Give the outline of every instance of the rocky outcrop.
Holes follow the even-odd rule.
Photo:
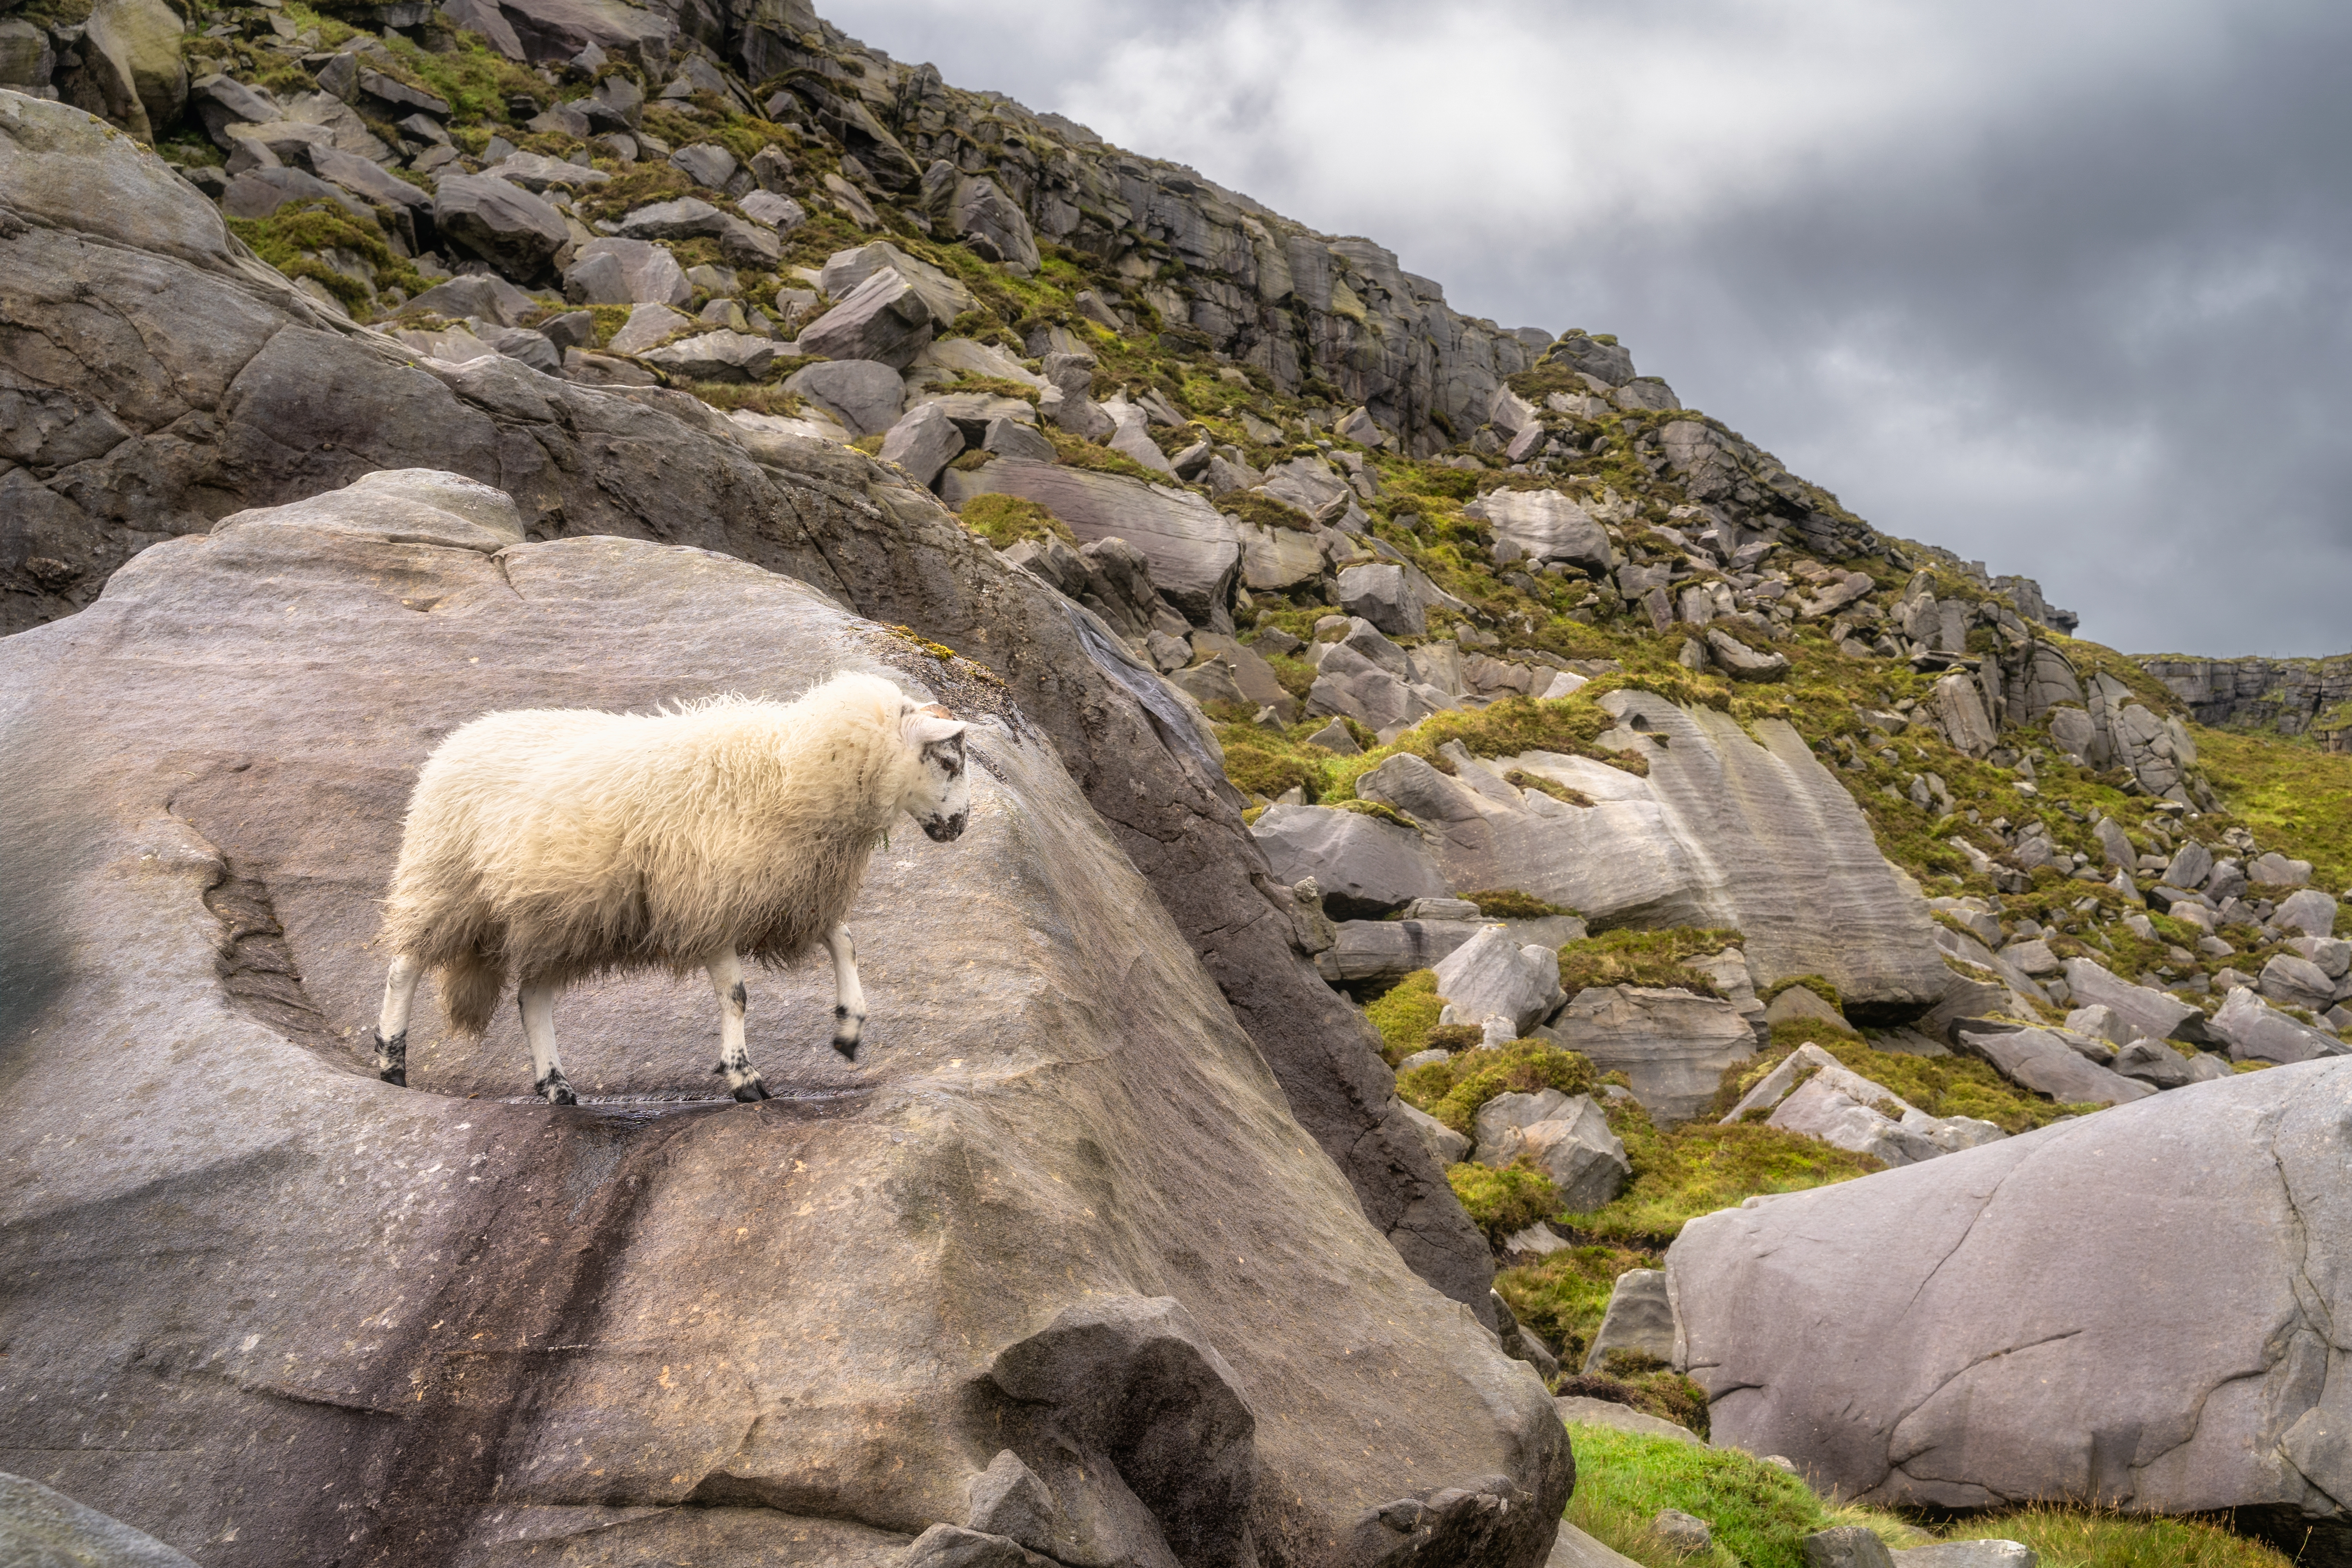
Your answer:
[[[1646,777],[1586,758],[1538,752],[1486,763],[1454,746],[1450,778],[1416,756],[1401,755],[1357,779],[1357,791],[1421,822],[1454,890],[1513,888],[1580,912],[1597,927],[1680,924],[1737,928],[1747,936],[1746,958],[1759,984],[1806,973],[1830,977],[1864,1017],[1916,1016],[1940,997],[1950,982],[1924,900],[1887,863],[1851,796],[1821,767],[1794,730],[1775,720],[1757,722],[1752,739],[1735,720],[1708,709],[1685,710],[1649,693],[1622,690],[1601,700],[1622,722],[1602,742],[1644,758]],[[1516,769],[1577,791],[1593,804],[1576,805],[1505,780]],[[1810,889],[1801,902],[1787,896],[1793,884]]]
[[[2268,729],[2287,736],[2318,731],[2330,749],[2342,750],[2352,743],[2352,655],[2323,659],[2217,658],[2163,656],[2139,658],[2139,665],[2162,681],[2187,705],[2199,723],[2219,728]]]
[[[1188,944],[1065,771],[1048,737],[984,669],[855,617],[815,588],[707,552],[608,537],[532,542],[503,494],[451,475],[409,472],[270,510],[143,552],[82,615],[0,642],[11,833],[0,875],[9,979],[7,1121],[47,1131],[0,1152],[11,1400],[0,1447],[73,1495],[215,1563],[478,1561],[535,1542],[717,1564],[809,1551],[881,1568],[933,1528],[999,1535],[1060,1562],[1537,1562],[1566,1494],[1570,1462],[1545,1391],[1466,1312],[1415,1279],[1312,1142]],[[468,1041],[420,1010],[404,1089],[376,1082],[361,1043],[382,979],[378,909],[414,769],[440,735],[484,710],[527,705],[638,708],[719,689],[785,695],[839,668],[879,671],[972,721],[973,824],[951,847],[902,834],[876,858],[854,913],[872,1013],[866,1059],[850,1066],[822,1046],[830,983],[805,969],[755,979],[751,1046],[779,1096],[754,1109],[709,1098],[709,999],[700,984],[625,978],[562,1003],[565,1053],[587,1103],[559,1110],[520,1097],[526,1060],[511,1019]],[[979,1481],[1016,1466],[1027,1507],[996,1507]],[[159,1488],[147,1456],[172,1432],[195,1434]],[[129,1442],[90,1432],[81,1413],[101,1398]],[[1353,1438],[1383,1408],[1380,1445]]]
[[[1866,1180],[1754,1202],[1688,1223],[1667,1258],[1679,1328],[1677,1361],[1708,1394],[1716,1441],[1790,1458],[1819,1483],[1868,1501],[1966,1509],[2063,1499],[2156,1514],[2235,1509],[2240,1527],[2254,1526],[2334,1560],[2352,1530],[2336,1499],[2352,1494],[2352,1458],[2340,1441],[2348,1379],[2330,1326],[2352,1307],[2343,1260],[2352,1219],[2343,1184],[2352,1064],[2288,1066],[2174,1092]],[[2082,1223],[2086,1193],[2109,1194],[2097,1225]]]
[[[0,628],[13,631],[79,609],[131,555],[240,508],[291,500],[383,468],[442,467],[506,489],[533,539],[596,534],[694,545],[793,574],[877,621],[906,625],[996,668],[1166,906],[1272,1065],[1297,1116],[1355,1183],[1368,1215],[1446,1293],[1485,1312],[1492,1258],[1402,1115],[1370,1027],[1318,977],[1292,930],[1207,742],[1165,689],[1052,592],[974,542],[936,500],[857,454],[822,441],[755,432],[685,396],[653,388],[594,389],[542,376],[498,355],[457,366],[428,359],[330,313],[232,241],[212,204],[135,145],[72,109],[0,93],[0,290],[16,316],[44,322],[38,353],[10,353],[23,417],[0,486]],[[123,329],[123,310],[136,310],[144,330]]]

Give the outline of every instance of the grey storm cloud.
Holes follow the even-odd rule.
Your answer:
[[[1445,287],[1454,306],[1510,324],[1616,331],[1641,365],[1885,529],[2040,579],[2052,600],[2082,612],[2084,635],[2135,651],[2317,655],[2352,648],[2352,7],[2249,1],[1907,5],[1702,0],[1671,8],[1611,3],[1416,5],[880,0],[826,11],[835,24],[903,59],[931,61],[951,82],[1070,115],[1131,151],[1181,162],[1326,233],[1368,235]]]

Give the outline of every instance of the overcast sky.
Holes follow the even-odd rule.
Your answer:
[[[1394,4],[1388,0],[832,0],[827,19],[901,59],[936,63],[949,81],[1069,115],[1131,151],[1178,161],[1326,233],[1368,235],[1445,287],[1454,307],[1508,324],[1613,331],[1686,403],[1724,420],[1883,529],[2039,578],[2052,601],[2082,613],[2084,635],[2127,650],[2322,655],[2352,648],[2352,5],[2251,0],[1981,0],[1931,5],[1870,0]]]

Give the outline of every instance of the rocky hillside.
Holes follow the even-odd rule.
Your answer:
[[[493,1561],[554,1541],[572,1561],[1538,1563],[1572,1468],[1540,1386],[1723,1433],[1905,1507],[2063,1497],[2339,1527],[2342,1454],[2307,1432],[2278,1464],[2181,1469],[2178,1444],[2081,1468],[2022,1462],[2000,1425],[1909,1446],[1910,1384],[1839,1393],[1867,1433],[1828,1436],[1790,1348],[1932,1332],[1973,1357],[2016,1325],[1827,1286],[1801,1331],[1754,1331],[1803,1237],[1740,1215],[1941,1203],[1958,1237],[2009,1224],[1984,1183],[2080,1194],[2079,1161],[2248,1119],[2272,1139],[2352,1037],[2352,784],[2342,664],[2126,657],[2086,640],[2034,583],[1880,531],[1675,393],[1606,331],[1496,327],[1366,239],[1321,236],[1199,175],[875,52],[803,8],[523,0],[342,5],[39,0],[0,21],[0,646],[20,838],[5,864],[7,1102],[51,1135],[6,1157],[10,1245],[41,1265],[0,1330],[25,1405],[0,1421],[0,1462],[212,1561]],[[681,1091],[691,996],[636,983],[567,1005],[588,1102],[572,1121],[513,1094],[520,1032],[472,1043],[421,1026],[406,1094],[364,1074],[374,914],[406,782],[437,734],[496,707],[645,704],[729,688],[788,693],[843,664],[888,671],[983,726],[974,843],[885,857],[860,908],[883,1070],[807,1062],[791,1020],[820,1004],[790,976],[754,1030],[784,1096],[740,1113]],[[2325,1413],[2317,1354],[2284,1328],[2212,1362],[2273,1383],[2253,1443]],[[61,1413],[102,1394],[131,1428],[173,1422],[212,1445],[167,1483]],[[2113,1302],[2146,1249],[2118,1244],[2079,1283],[2084,1314]],[[145,1051],[121,1058],[121,965],[138,973]],[[2083,1394],[2082,1440],[2144,1416]],[[2014,1224],[2020,1279],[2063,1244]],[[2112,1330],[2039,1324],[2087,1357]],[[77,1241],[97,1202],[112,1208],[102,1254]],[[142,1107],[119,1147],[98,1119]]]

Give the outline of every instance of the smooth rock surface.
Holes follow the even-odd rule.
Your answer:
[[[1368,815],[1335,807],[1277,805],[1268,808],[1250,829],[1277,880],[1291,884],[1310,877],[1322,888],[1327,908],[1338,918],[1376,917],[1416,899],[1445,897],[1447,890],[1419,834]]]
[[[1756,1055],[1755,1034],[1734,1004],[1678,990],[1622,985],[1586,988],[1576,994],[1546,1030],[1563,1047],[1586,1054],[1601,1071],[1623,1071],[1644,1108],[1661,1123],[1684,1121],[1704,1110],[1715,1094],[1724,1070]]]
[[[1581,1369],[1587,1374],[1605,1370],[1611,1352],[1633,1352],[1663,1363],[1672,1363],[1676,1355],[1678,1329],[1667,1270],[1635,1268],[1617,1276],[1605,1312]]]
[[[2346,1238],[2352,1205],[2339,1173],[2352,1152],[2352,1062],[2305,1063],[2190,1087],[1924,1164],[1706,1215],[1687,1224],[1667,1258],[1683,1341],[1677,1362],[1709,1393],[1717,1442],[1791,1457],[1817,1484],[1867,1501],[1975,1509],[2030,1499],[2095,1501],[2132,1512],[2179,1513],[2237,1507],[2239,1525],[2296,1542],[2311,1524],[2324,1551],[2339,1552],[2347,1531],[2336,1498],[2352,1488],[2352,1453],[2334,1439],[2349,1383],[2326,1327],[2352,1306]],[[2130,1202],[2103,1205],[2097,1225],[2082,1224],[2084,1194],[2128,1190]]]
[[[448,475],[407,473],[268,511],[143,552],[84,615],[0,643],[8,709],[0,772],[20,817],[0,866],[13,992],[7,1119],[53,1134],[0,1151],[0,1244],[17,1266],[0,1318],[13,1391],[0,1455],[217,1564],[480,1559],[530,1538],[708,1564],[771,1560],[813,1531],[839,1561],[882,1563],[936,1522],[966,1518],[968,1484],[1010,1447],[1055,1500],[1045,1541],[1059,1560],[1236,1562],[1244,1538],[1300,1563],[1360,1561],[1389,1500],[1413,1496],[1498,1565],[1540,1555],[1570,1474],[1549,1400],[1457,1307],[1413,1279],[1309,1139],[1203,970],[1035,729],[993,690],[792,581],[704,552],[604,537],[529,544],[505,496]],[[411,1089],[376,1083],[359,1043],[382,979],[376,912],[414,766],[449,726],[488,709],[531,703],[634,707],[717,689],[787,694],[838,667],[871,668],[948,697],[976,727],[973,827],[953,847],[907,835],[875,859],[854,916],[874,1018],[865,1061],[845,1064],[821,1042],[832,988],[821,964],[754,979],[752,1044],[780,1097],[755,1109],[702,1099],[713,1019],[705,985],[653,977],[572,993],[559,1014],[569,1066],[592,1103],[557,1110],[518,1097],[528,1072],[511,1020],[478,1043],[446,1035],[427,986],[411,1037]],[[126,1427],[204,1433],[156,1486],[151,1442],[90,1443],[78,1410],[100,1393]],[[1373,1454],[1336,1437],[1406,1388],[1412,1404]],[[135,986],[145,1049],[122,1053],[114,995]],[[1177,1250],[1193,1220],[1214,1215],[1216,1237]],[[102,941],[102,970],[69,957]]]
[[[24,228],[0,246],[0,289],[44,321],[45,359],[12,359],[11,369],[52,408],[0,484],[0,507],[26,553],[68,563],[71,582],[44,581],[0,558],[0,632],[37,626],[87,605],[120,564],[164,538],[203,532],[226,510],[296,500],[377,470],[435,465],[509,489],[528,525],[546,537],[614,536],[688,544],[793,574],[882,624],[905,624],[992,667],[1045,733],[1271,1062],[1295,1114],[1349,1177],[1370,1219],[1440,1289],[1486,1319],[1493,1255],[1410,1130],[1369,1023],[1317,975],[1288,908],[1264,891],[1267,870],[1207,742],[1159,681],[1049,588],[982,547],[938,500],[817,432],[719,417],[700,403],[643,384],[601,388],[537,376],[495,355],[467,365],[435,364],[330,313],[231,243],[219,209],[135,142],[68,106],[9,99],[0,118],[0,187]],[[645,376],[627,362],[598,355],[600,374]],[[122,390],[103,408],[88,393],[100,384]],[[144,323],[137,335],[113,330],[128,315]]]

